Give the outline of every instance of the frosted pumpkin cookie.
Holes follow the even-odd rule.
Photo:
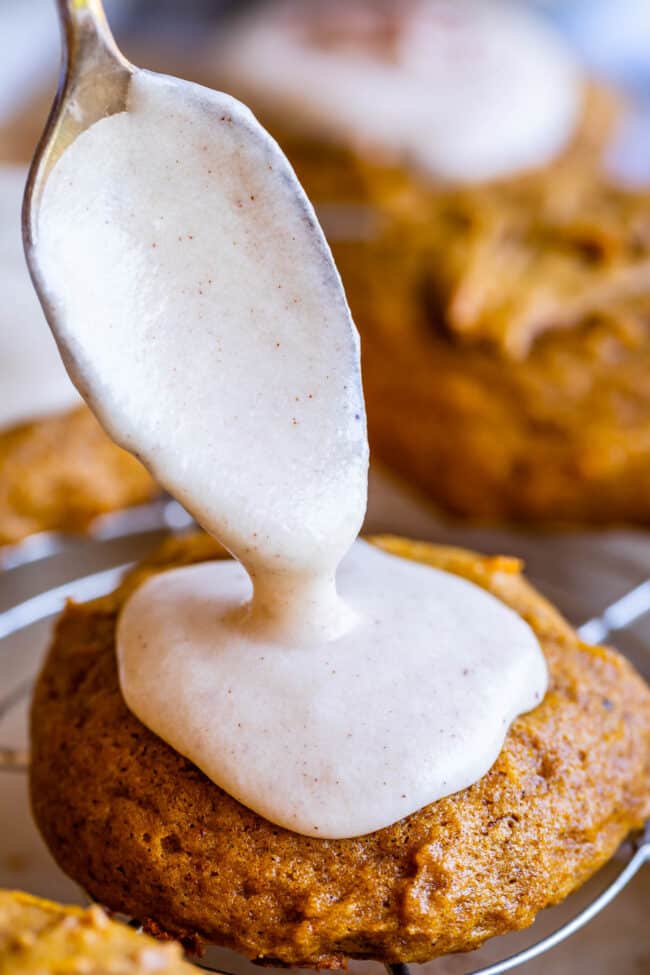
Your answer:
[[[601,162],[616,113],[614,95],[594,85],[561,40],[529,12],[510,5],[439,0],[376,4],[359,0],[352,4],[287,3],[261,6],[234,21],[209,63],[223,86],[249,100],[286,149],[325,223],[361,335],[371,444],[376,455],[421,487],[448,513],[484,519],[541,522],[647,522],[650,516],[650,399],[644,394],[650,347],[647,329],[650,282],[650,195],[613,186]]]
[[[650,690],[628,662],[612,650],[585,645],[551,606],[523,579],[519,561],[391,538],[373,540],[390,553],[453,573],[488,591],[527,621],[541,644],[550,673],[549,691],[541,705],[512,724],[497,762],[477,783],[371,834],[349,839],[321,840],[278,827],[232,798],[137,720],[127,707],[119,686],[115,647],[116,626],[125,600],[153,574],[225,556],[221,548],[204,535],[168,543],[112,595],[86,605],[69,605],[60,621],[32,703],[31,795],[35,818],[59,865],[97,900],[183,938],[225,945],[262,961],[311,967],[339,967],[346,958],[373,958],[386,962],[422,962],[442,954],[476,948],[488,937],[530,925],[538,911],[573,892],[612,855],[629,830],[639,827],[650,813]]]

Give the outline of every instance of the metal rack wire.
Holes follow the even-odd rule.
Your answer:
[[[555,947],[586,925],[614,900],[644,865],[650,862],[650,822],[644,831],[627,842],[619,854],[616,875],[584,908],[548,935],[525,949],[484,967],[469,970],[466,975],[499,975],[531,961]],[[90,599],[112,590],[129,563],[121,563],[82,576],[33,594],[11,605],[0,608],[0,643],[35,624],[49,619],[56,615],[65,599],[71,596],[79,600]],[[135,533],[144,534],[190,527],[191,519],[176,502],[163,500],[99,522],[92,533],[95,541],[126,539]],[[650,578],[643,579],[603,607],[602,611],[582,624],[577,630],[586,642],[601,642],[626,629],[650,612]],[[2,577],[6,580],[32,566],[43,565],[66,551],[69,540],[57,535],[43,535],[0,553],[0,563],[3,567]],[[5,746],[0,741],[0,772],[25,774],[28,766],[28,755],[25,749]],[[0,693],[0,721],[14,708],[23,703],[30,693],[32,681],[29,677]],[[389,975],[412,975],[408,964],[385,965]],[[210,969],[229,975],[224,969]]]

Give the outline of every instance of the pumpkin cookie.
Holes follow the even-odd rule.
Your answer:
[[[279,828],[238,803],[144,726],[128,711],[119,687],[115,655],[115,626],[126,597],[153,572],[225,556],[223,549],[204,535],[173,540],[130,576],[114,594],[85,605],[69,604],[62,617],[35,692],[32,714],[31,794],[35,818],[60,866],[101,902],[180,937],[225,945],[261,961],[312,967],[340,967],[347,958],[372,958],[387,962],[422,962],[437,956],[478,947],[486,938],[530,925],[541,908],[558,902],[582,884],[613,854],[620,842],[650,814],[650,691],[631,665],[612,650],[584,645],[566,622],[522,577],[519,561],[391,538],[373,540],[386,551],[455,573],[483,587],[521,614],[538,637],[550,670],[550,688],[540,707],[514,721],[497,762],[474,786],[427,806],[389,827],[354,839],[318,840]]]

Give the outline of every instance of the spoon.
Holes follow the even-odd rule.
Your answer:
[[[130,82],[135,69],[119,50],[109,26],[101,0],[57,0],[62,37],[62,71],[56,97],[42,137],[37,147],[30,169],[23,204],[23,240],[26,258],[35,287],[48,315],[44,292],[39,281],[38,265],[35,257],[37,213],[47,179],[60,157],[79,135],[100,119],[125,110]]]
[[[244,105],[228,94],[132,65],[122,57],[112,37],[99,0],[57,0],[64,33],[64,71],[56,102],[30,172],[23,213],[23,235],[32,279],[70,377],[110,438],[139,458],[157,480],[248,568],[265,613],[267,598],[261,576],[290,578],[326,558],[335,565],[355,539],[365,510],[368,454],[357,335],[328,245],[306,195],[282,150]],[[327,568],[327,590],[336,602],[334,572]],[[294,498],[294,471],[301,471],[301,489]],[[267,438],[259,429],[280,417]],[[290,568],[277,570],[282,558]]]

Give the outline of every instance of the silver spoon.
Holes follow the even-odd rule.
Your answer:
[[[101,0],[56,0],[61,25],[63,53],[60,83],[44,133],[38,145],[31,165],[23,202],[23,240],[27,262],[37,291],[47,313],[47,303],[39,280],[38,263],[35,256],[37,218],[45,184],[58,159],[80,134],[103,118],[126,110],[130,80],[135,69],[119,50],[108,24]]]

